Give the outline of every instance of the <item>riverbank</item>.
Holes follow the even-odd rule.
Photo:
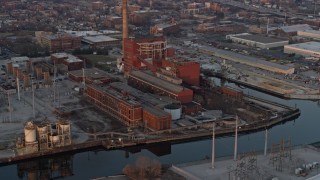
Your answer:
[[[111,137],[107,137],[103,139],[87,141],[87,142],[75,144],[64,146],[29,154],[21,155],[9,154],[0,158],[0,165],[4,165],[20,161],[34,158],[38,158],[43,156],[47,156],[69,152],[78,151],[93,148],[97,148],[102,147],[107,150],[127,148],[138,146],[142,146],[148,144],[155,144],[165,142],[177,143],[196,140],[200,138],[207,138],[212,136],[212,123],[204,123],[202,124],[194,125],[158,132],[149,133],[147,138],[143,139],[137,138],[133,136],[117,136],[113,133],[109,133]],[[238,131],[240,133],[248,133],[253,131],[257,131],[261,129],[270,128],[280,123],[284,123],[286,121],[291,120],[300,115],[299,109],[291,108],[291,111],[276,118],[266,121],[260,121],[250,124],[242,126]],[[235,129],[233,127],[225,128],[217,127],[215,131],[215,136],[224,136],[228,135],[233,134]],[[121,138],[121,141],[117,141],[117,139]]]

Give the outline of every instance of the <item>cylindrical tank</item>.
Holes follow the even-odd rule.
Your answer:
[[[54,144],[58,144],[59,142],[59,136],[58,135],[54,133],[55,134],[50,135],[49,138],[50,142]]]
[[[181,114],[182,110],[181,106],[177,104],[169,104],[164,107],[164,111],[170,113],[172,117],[172,120],[176,120],[181,118]]]
[[[61,131],[61,133],[65,133],[63,134],[68,133],[69,133],[70,127],[70,123],[65,121],[61,121],[60,123],[59,121],[59,127]]]
[[[35,142],[36,140],[36,131],[35,127],[32,122],[27,122],[27,123],[24,129],[25,137],[25,142],[28,143]]]

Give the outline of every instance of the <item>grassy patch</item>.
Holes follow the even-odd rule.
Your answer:
[[[12,33],[8,33],[10,32],[6,33],[0,33],[0,38],[7,37],[8,36],[12,36],[14,34]]]
[[[104,62],[109,62],[116,61],[116,59],[114,58],[112,58],[106,55],[97,55],[92,54],[88,55],[79,55],[82,57],[87,59],[93,64],[95,64],[99,62],[99,61]]]

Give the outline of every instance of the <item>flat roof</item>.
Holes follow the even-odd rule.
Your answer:
[[[70,63],[75,62],[82,62],[82,60],[75,56],[71,54],[63,53],[55,53],[50,55],[57,58],[66,58],[65,60]]]
[[[11,61],[17,62],[26,61],[30,59],[30,58],[26,56],[22,56],[20,57],[13,57],[12,56]]]
[[[158,86],[171,92],[181,92],[188,88],[185,88],[181,86],[174,84],[171,83],[167,81],[161,79],[155,76],[145,72],[141,71],[131,71],[129,75],[133,76],[148,82],[149,83]]]
[[[271,67],[276,68],[283,70],[288,70],[293,68],[291,67],[271,62],[263,58],[260,58],[249,56],[244,55],[230,51],[223,50],[211,47],[206,46],[202,46],[199,48],[206,50],[206,51],[210,51],[217,55],[223,55],[229,57],[230,59],[234,59],[233,58],[246,62],[245,61],[250,63],[253,64],[263,64],[263,65]]]
[[[84,71],[85,77],[89,77],[95,79],[103,78],[105,77],[110,78],[110,76],[106,73],[105,72],[95,68],[87,68],[89,69],[84,69]],[[69,71],[68,73],[74,76],[82,77],[83,75],[83,71],[81,70],[76,70],[72,71]]]
[[[110,83],[110,86],[116,89],[125,91],[127,92],[138,99],[142,104],[148,103],[149,105],[156,106],[160,108],[161,108],[168,104],[174,103],[178,103],[178,101],[166,96],[160,96],[160,97],[154,94],[145,93],[126,84],[122,82],[114,82]]]
[[[120,100],[122,100],[126,102],[131,105],[135,106],[139,105],[137,106],[141,105],[140,103],[135,100],[136,99],[130,96],[125,96],[123,95],[119,92],[115,90],[109,86],[107,86],[109,85],[105,86],[98,85],[92,84],[86,86],[92,87],[99,90],[107,93]]]
[[[97,31],[65,31],[66,33],[74,35],[78,37],[88,36],[91,35],[89,36],[95,35],[99,35],[103,34]]]
[[[285,32],[289,33],[290,32],[295,32],[305,30],[312,30],[312,28],[307,24],[295,24],[297,25],[285,26],[279,28]]]
[[[308,42],[296,44],[287,45],[284,47],[292,47],[302,49],[311,51],[320,52],[320,42],[316,42],[312,41],[310,42]]]
[[[117,41],[118,39],[113,38],[109,36],[102,35],[99,35],[95,36],[86,36],[82,38],[85,42],[92,43],[104,42],[113,41]]]
[[[316,30],[304,30],[302,31],[298,31],[301,32],[305,32],[309,33],[318,34],[320,35],[320,31]]]
[[[267,43],[285,42],[288,42],[288,40],[285,40],[273,38],[264,36],[256,35],[236,35],[231,37],[234,37],[246,40],[253,41],[261,43],[269,44]]]
[[[66,53],[54,53],[50,55],[53,56],[57,58],[64,58],[68,57],[68,54]]]
[[[170,114],[161,109],[154,107],[148,106],[150,105],[142,104],[143,109],[149,112],[158,117],[162,117],[170,115]]]

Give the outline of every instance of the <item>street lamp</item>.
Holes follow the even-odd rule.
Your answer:
[[[215,154],[215,122],[213,122],[212,135],[212,169],[214,169]]]

